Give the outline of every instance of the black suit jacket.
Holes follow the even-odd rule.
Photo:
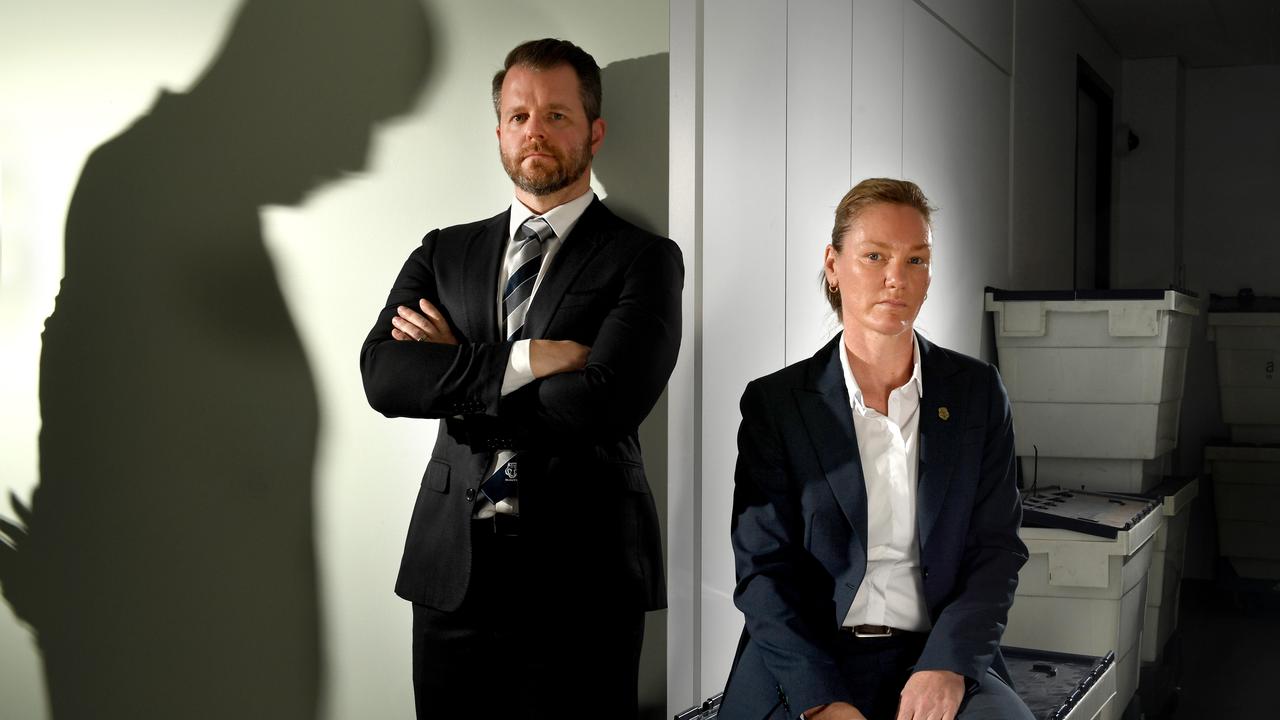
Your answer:
[[[497,281],[509,231],[509,210],[484,221],[432,231],[406,261],[361,352],[362,375],[369,403],[387,417],[443,418],[414,508],[396,587],[400,597],[442,610],[456,610],[465,595],[471,570],[470,525],[479,488],[498,448],[522,450],[520,498],[522,558],[512,558],[513,565],[533,572],[551,597],[589,588],[610,604],[647,609],[666,607],[660,531],[637,440],[638,426],[655,404],[675,364],[681,332],[680,303],[683,275],[681,252],[674,243],[620,220],[597,199],[589,205],[547,269],[526,316],[526,337],[576,341],[591,347],[586,369],[542,378],[502,398],[499,392],[512,344],[500,338],[497,317]],[[445,314],[460,345],[394,341],[390,333],[398,305],[414,308],[424,296]]]
[[[867,505],[865,483],[840,359],[841,335],[814,356],[749,384],[742,398],[732,529],[738,583],[734,598],[747,620],[721,711],[722,719],[762,718],[782,702],[791,718],[811,707],[850,698],[849,679],[837,669],[835,641],[866,570]],[[947,669],[979,681],[993,664],[1004,674],[997,649],[1027,550],[1017,534],[1021,519],[1009,402],[997,372],[988,364],[945,349],[919,338],[923,387],[920,409],[917,515],[924,594],[932,629],[916,669]]]

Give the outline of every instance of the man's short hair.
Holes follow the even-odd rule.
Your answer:
[[[569,41],[549,38],[524,42],[513,49],[506,56],[504,67],[494,75],[492,82],[492,98],[495,111],[501,121],[500,106],[502,85],[508,70],[517,65],[536,70],[547,70],[563,64],[569,65],[575,72],[579,81],[581,100],[588,122],[592,123],[600,117],[602,105],[602,87],[600,69],[594,58],[586,51]]]
[[[842,252],[844,239],[854,222],[865,210],[874,205],[883,203],[907,206],[919,211],[928,226],[932,228],[931,214],[935,210],[919,186],[908,180],[884,178],[868,178],[855,185],[842,199],[836,209],[831,242],[837,253]],[[837,316],[841,316],[841,298],[838,289],[832,289],[826,282],[825,273],[820,273],[819,278],[825,290],[825,297]]]

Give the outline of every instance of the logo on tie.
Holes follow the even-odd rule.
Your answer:
[[[939,407],[937,412],[938,416],[942,421],[946,421],[949,419],[950,415],[948,408],[944,406]]]
[[[505,472],[505,476],[508,482],[516,482],[518,473],[517,470],[517,462],[510,462],[506,465]]]

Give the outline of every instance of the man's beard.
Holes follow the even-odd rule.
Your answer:
[[[550,154],[554,160],[554,167],[547,169],[540,168],[533,171],[532,175],[524,170],[519,156],[513,158],[500,150],[501,161],[506,172],[516,186],[534,196],[545,196],[556,192],[576,182],[588,169],[592,160],[590,136],[588,136],[576,151],[572,151],[566,156],[547,146],[540,143],[533,143],[521,148],[520,155],[531,152]]]

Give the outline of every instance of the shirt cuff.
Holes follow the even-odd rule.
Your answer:
[[[531,366],[530,357],[530,339],[514,341],[510,352],[500,392],[501,396],[505,396],[517,390],[531,382],[535,379]]]

